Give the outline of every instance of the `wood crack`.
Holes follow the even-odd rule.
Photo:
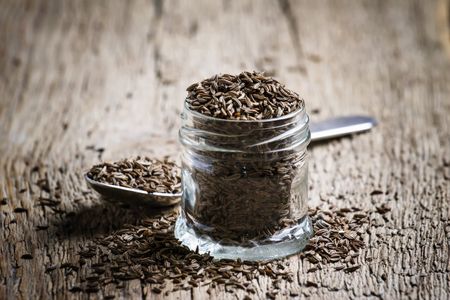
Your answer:
[[[436,16],[437,28],[439,32],[439,40],[446,55],[449,60],[450,58],[450,0],[438,0],[436,7]]]
[[[302,74],[307,75],[307,70],[304,64],[304,54],[300,37],[300,34],[298,29],[298,25],[296,17],[292,11],[292,8],[289,0],[279,0],[278,2],[281,10],[286,20],[288,26],[289,34],[290,34],[297,58],[297,64],[298,69]]]

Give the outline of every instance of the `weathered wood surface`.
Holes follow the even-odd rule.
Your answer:
[[[293,256],[290,260],[295,279],[293,283],[283,283],[283,291],[301,290],[300,296],[325,299],[370,298],[449,298],[450,178],[450,13],[448,1],[195,1],[0,1],[0,244],[0,298],[101,298],[105,293],[89,294],[68,292],[82,274],[67,273],[61,264],[75,259],[80,246],[97,234],[105,234],[139,218],[130,211],[121,212],[100,202],[83,181],[82,171],[99,160],[98,153],[88,147],[104,148],[103,159],[116,159],[136,154],[178,156],[177,133],[185,86],[218,72],[238,72],[243,69],[266,70],[304,96],[313,120],[348,114],[369,114],[378,118],[380,125],[371,133],[311,147],[310,182],[310,205],[333,204],[371,209],[385,202],[391,209],[383,223],[365,236],[366,248],[359,256],[360,270],[347,274],[326,266],[322,270],[306,273],[312,265]],[[152,294],[150,285],[133,280],[122,289],[109,290],[118,297],[149,298],[164,297]],[[170,294],[170,298],[243,298],[242,292],[229,293],[217,288],[209,297],[204,286],[192,290]],[[256,298],[264,298],[271,285],[270,279],[260,278]],[[57,201],[52,205],[42,205],[39,199],[48,197]],[[47,178],[48,186],[43,191],[35,183]],[[53,272],[44,272],[49,265],[58,266]],[[318,282],[318,287],[306,286],[307,281]],[[279,293],[278,298],[289,298],[289,293]],[[370,195],[373,190],[381,190],[382,194]]]

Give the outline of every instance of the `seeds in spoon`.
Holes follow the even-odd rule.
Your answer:
[[[180,170],[178,166],[167,158],[163,160],[153,159],[139,156],[133,159],[125,159],[111,163],[107,162],[93,166],[87,174],[90,179],[103,183],[121,186],[124,187],[140,189],[148,192],[173,193],[177,193],[181,192],[181,185]]]

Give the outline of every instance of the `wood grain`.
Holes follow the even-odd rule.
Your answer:
[[[177,134],[185,87],[212,74],[248,70],[264,70],[304,96],[313,121],[337,115],[368,114],[375,116],[380,124],[372,133],[310,147],[310,205],[354,206],[370,210],[385,202],[391,209],[384,220],[372,220],[373,228],[364,238],[367,246],[357,259],[362,268],[352,273],[344,273],[326,265],[320,270],[308,273],[311,264],[295,256],[289,258],[291,270],[295,274],[293,283],[284,282],[278,298],[289,298],[289,291],[298,291],[300,298],[326,299],[375,298],[397,299],[416,298],[446,299],[450,298],[449,255],[450,221],[450,68],[449,1],[368,1],[161,1],[19,1],[5,0],[0,2],[0,280],[0,298],[98,298],[112,294],[119,298],[161,298],[151,292],[151,285],[129,280],[123,289],[109,288],[96,294],[69,292],[84,274],[63,267],[65,262],[77,261],[79,247],[97,235],[104,235],[143,216],[128,210],[120,210],[103,203],[87,188],[81,173],[100,159],[113,160],[137,154],[178,156]],[[193,290],[170,294],[169,298],[226,299],[243,298],[242,291],[229,293],[220,287],[208,295],[204,286]],[[265,298],[273,283],[261,276],[255,298]],[[55,200],[52,205],[42,204],[47,197]],[[308,281],[317,282],[317,287],[308,285]],[[381,194],[371,195],[373,190],[381,190]]]

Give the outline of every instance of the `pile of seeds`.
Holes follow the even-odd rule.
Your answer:
[[[304,107],[304,102],[297,93],[285,88],[281,83],[270,77],[266,77],[263,73],[253,72],[243,72],[236,76],[227,74],[218,75],[191,85],[187,88],[188,94],[186,101],[189,109],[200,112],[205,115],[223,119],[250,120],[256,120],[276,118],[290,113]]]
[[[185,147],[185,168],[190,177],[184,196],[186,223],[200,235],[204,234],[223,244],[246,246],[274,243],[270,238],[277,233],[276,241],[292,239],[299,223],[307,212],[307,197],[306,150],[308,130],[303,112],[304,102],[297,94],[287,89],[274,79],[255,72],[244,72],[238,75],[217,75],[189,87],[180,138]],[[206,119],[204,115],[214,117]]]
[[[360,267],[355,264],[355,260],[359,255],[359,250],[365,246],[361,236],[366,233],[369,221],[368,214],[355,207],[351,208],[345,208],[330,210],[320,210],[316,208],[309,211],[311,217],[314,225],[314,235],[300,255],[312,263],[315,264],[340,263],[335,270],[353,271]]]
[[[230,260],[214,261],[211,256],[190,251],[187,247],[183,246],[173,235],[173,228],[178,214],[174,213],[162,217],[144,220],[138,225],[130,225],[108,236],[97,240],[80,251],[80,265],[84,265],[89,269],[86,275],[82,280],[81,285],[72,287],[73,291],[97,292],[106,285],[112,283],[120,284],[123,280],[140,279],[144,282],[153,284],[153,292],[158,293],[170,286],[170,291],[174,291],[207,285],[213,288],[218,285],[245,290],[249,293],[256,293],[251,281],[261,275],[265,275],[276,280],[292,280],[291,275],[287,272],[285,264],[279,263],[265,263],[234,261]]]
[[[151,159],[147,157],[140,158],[139,156],[134,159],[126,159],[116,162],[111,163],[107,162],[93,166],[88,173],[88,177],[96,181],[100,182],[124,187],[140,189],[149,192],[172,193],[177,193],[181,192],[181,187],[180,170],[178,166],[167,158],[163,160]]]
[[[284,261],[262,262],[248,262],[227,260],[213,261],[211,256],[190,251],[172,236],[177,213],[171,213],[164,216],[143,220],[137,225],[130,225],[108,236],[100,238],[87,245],[79,252],[80,258],[78,264],[64,264],[64,268],[74,268],[78,269],[77,265],[82,266],[79,274],[83,274],[78,285],[71,287],[72,291],[98,292],[110,284],[115,284],[119,288],[124,280],[139,279],[144,283],[151,283],[153,293],[168,293],[182,289],[187,290],[200,286],[209,286],[208,290],[222,285],[230,292],[234,289],[239,289],[251,294],[255,293],[255,288],[252,281],[260,276],[266,276],[271,278],[273,286],[277,287],[280,282],[284,280],[292,281],[293,275],[288,270],[288,262]],[[316,232],[316,236],[312,239],[307,251],[302,255],[311,262],[320,261],[320,265],[324,265],[338,261],[346,262],[349,255],[353,258],[364,245],[357,225],[366,224],[361,212],[330,211],[325,213],[315,209],[310,211]],[[279,288],[274,288],[268,297],[279,292]],[[339,260],[335,259],[334,253],[339,253]]]

